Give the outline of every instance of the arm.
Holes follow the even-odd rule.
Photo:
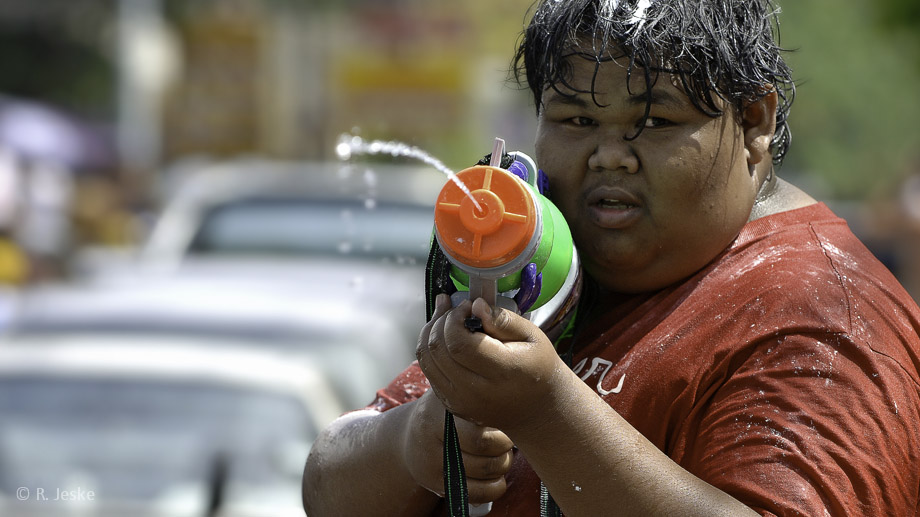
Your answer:
[[[474,305],[467,303],[448,313],[436,323],[427,342],[420,343],[418,354],[421,365],[439,398],[457,415],[501,429],[512,438],[568,516],[609,515],[613,508],[626,515],[754,515],[753,511],[730,496],[684,470],[643,437],[576,376],[558,357],[549,342],[535,326],[507,311],[496,310],[494,314],[485,302],[478,300]],[[464,328],[463,321],[471,312],[482,319],[485,333],[471,333]]]
[[[730,496],[691,474],[674,462],[639,433],[577,376],[566,369],[562,372],[539,420],[505,429],[524,453],[559,505],[569,516],[609,514],[613,505],[618,511],[617,515],[695,515],[706,516],[727,515],[736,516],[757,514]]]
[[[303,481],[304,510],[311,516],[336,515],[422,515],[432,510],[438,501],[437,495],[420,486],[411,475],[404,459],[402,440],[416,401],[383,413],[367,410],[342,417],[327,428],[314,443],[306,464]]]

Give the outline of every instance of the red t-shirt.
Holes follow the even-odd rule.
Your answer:
[[[819,204],[749,222],[728,250],[690,279],[658,292],[632,297],[580,331],[573,369],[639,431],[681,466],[765,515],[919,515],[920,462],[920,310],[892,276],[825,205]],[[508,492],[494,504],[490,517],[539,515],[539,481],[519,451],[510,472]],[[429,386],[415,363],[379,395],[371,406],[383,410],[418,398]]]

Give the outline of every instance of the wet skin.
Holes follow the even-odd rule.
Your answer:
[[[688,97],[663,74],[648,94],[641,71],[635,71],[628,89],[626,68],[619,62],[602,63],[595,84],[595,96],[558,87],[566,96],[549,87],[544,93],[536,140],[536,159],[549,178],[551,198],[567,219],[587,271],[604,289],[614,292],[641,292],[659,289],[684,278],[702,268],[730,244],[750,217],[757,194],[766,175],[756,171],[769,165],[768,147],[773,125],[726,109],[726,115],[713,119],[694,108]],[[572,57],[576,90],[590,90],[595,63]],[[653,99],[649,118],[642,121],[648,95]],[[644,124],[641,134],[633,140],[627,140]]]

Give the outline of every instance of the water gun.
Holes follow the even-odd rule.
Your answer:
[[[558,336],[574,311],[580,289],[579,261],[567,223],[560,212],[542,193],[540,173],[531,157],[519,152],[505,153],[503,140],[497,137],[487,165],[478,165],[460,171],[441,190],[435,203],[434,228],[434,244],[428,265],[429,319],[432,311],[433,283],[438,257],[445,257],[449,268],[439,276],[449,275],[452,301],[455,306],[465,299],[483,298],[486,302],[522,313],[554,339],[553,332]],[[444,469],[448,508],[452,516],[472,517],[487,515],[492,505],[468,505],[463,467],[452,415],[448,412],[445,421],[445,442]],[[466,320],[467,328],[475,332],[483,327],[476,317]],[[503,159],[511,164],[502,169]]]
[[[560,313],[578,283],[579,261],[567,223],[557,208],[541,193],[540,174],[533,160],[524,153],[516,152],[509,153],[513,161],[507,169],[500,167],[505,143],[501,138],[496,138],[489,165],[477,165],[456,173],[455,180],[447,183],[440,192],[435,205],[434,225],[437,244],[451,264],[450,277],[457,291],[452,297],[455,305],[462,299],[482,298],[490,304],[529,314],[538,325]],[[522,308],[518,302],[526,300]]]

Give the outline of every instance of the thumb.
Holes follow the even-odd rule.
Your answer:
[[[477,317],[482,321],[483,332],[491,337],[503,342],[537,342],[539,329],[528,320],[514,312],[497,306],[491,306],[484,300],[480,298],[474,301],[472,308],[472,315]]]

